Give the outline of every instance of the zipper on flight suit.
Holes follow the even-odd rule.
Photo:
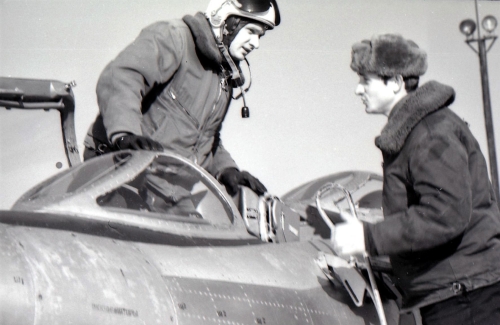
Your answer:
[[[195,163],[197,163],[197,157],[198,149],[200,138],[203,134],[210,118],[213,116],[216,109],[217,103],[219,102],[222,92],[223,85],[228,82],[225,78],[221,77],[220,81],[218,84],[218,94],[214,102],[211,112],[207,116],[204,121],[204,122],[199,130],[199,132],[194,148],[193,146],[193,150],[195,154]]]

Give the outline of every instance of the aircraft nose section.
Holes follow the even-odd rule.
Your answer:
[[[9,293],[0,295],[0,321],[2,325],[48,324],[60,324],[62,319],[67,324],[175,324],[175,311],[169,290],[155,267],[133,244],[104,237],[94,236],[51,229],[20,227],[6,228],[4,224],[0,224],[0,263],[2,271],[0,275],[0,291]]]
[[[33,280],[33,274],[27,261],[23,254],[24,246],[22,241],[17,241],[8,233],[6,225],[0,223],[0,292],[4,293],[0,295],[0,320],[3,325],[14,325],[35,324],[35,315],[36,295]]]

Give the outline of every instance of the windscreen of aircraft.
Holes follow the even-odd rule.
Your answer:
[[[20,199],[19,203],[36,205],[42,202],[63,202],[69,198],[87,194],[100,188],[95,196],[95,204],[105,210],[111,212],[138,215],[150,218],[188,221],[186,218],[203,223],[208,223],[216,225],[232,224],[234,216],[223,195],[204,174],[179,158],[162,154],[144,156],[126,152],[120,152],[115,154],[99,157],[68,170],[58,177],[50,179]],[[82,207],[87,207],[82,203]]]

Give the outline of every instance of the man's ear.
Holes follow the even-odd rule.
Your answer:
[[[397,94],[402,90],[403,90],[405,86],[403,78],[401,75],[397,75],[392,78],[388,81],[391,83],[392,90],[393,90],[395,94]]]

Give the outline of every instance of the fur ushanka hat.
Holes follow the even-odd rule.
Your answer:
[[[427,56],[425,52],[419,48],[417,44],[413,41],[404,39],[401,35],[394,34],[376,35],[371,40],[364,40],[353,45],[352,50],[352,56],[351,69],[359,74],[372,73],[382,76],[389,77],[400,75],[404,77],[418,77],[424,74],[427,68]]]

